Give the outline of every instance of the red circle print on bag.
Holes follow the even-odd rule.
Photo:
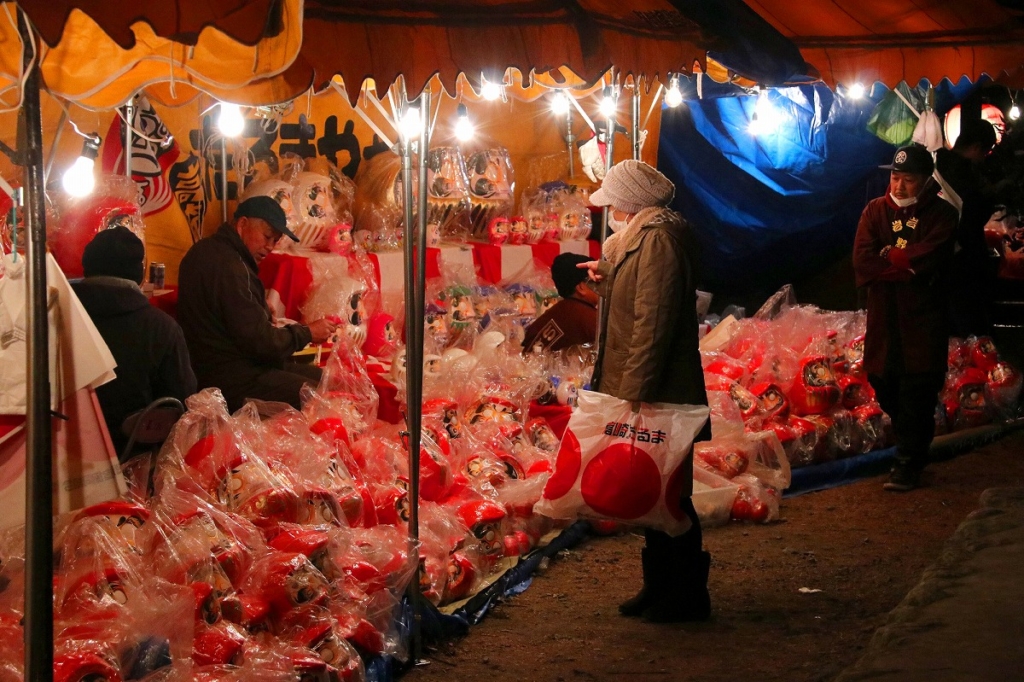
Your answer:
[[[608,447],[593,458],[584,470],[581,482],[581,492],[586,504],[601,515],[623,519],[635,519],[648,513],[656,504],[660,496],[661,476],[658,466],[646,452],[629,444],[618,443]]]
[[[555,470],[547,482],[542,496],[547,499],[557,499],[563,496],[571,490],[579,473],[581,466],[581,449],[578,439],[572,431],[567,429],[564,433],[557,455],[555,465]]]

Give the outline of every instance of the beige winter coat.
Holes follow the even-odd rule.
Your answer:
[[[661,222],[643,226],[630,235],[624,249],[625,254],[615,268],[606,262],[602,262],[604,314],[598,369],[594,384],[599,391],[624,400],[699,405],[707,405],[707,400],[698,346],[695,284],[693,280],[689,227],[685,224]]]

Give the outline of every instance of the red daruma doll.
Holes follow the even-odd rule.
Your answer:
[[[70,279],[84,277],[81,261],[85,247],[98,232],[119,226],[128,228],[145,243],[145,232],[140,208],[135,198],[135,183],[121,176],[106,176],[97,183],[96,191],[89,196],[69,201],[61,206],[61,218],[52,224],[47,237],[49,249],[63,272]]]

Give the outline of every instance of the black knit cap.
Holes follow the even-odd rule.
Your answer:
[[[130,280],[138,284],[142,283],[144,272],[145,247],[142,241],[132,232],[123,225],[99,231],[86,246],[82,256],[83,273],[86,277],[101,276],[111,276]]]
[[[587,270],[576,267],[580,263],[588,262],[589,258],[579,254],[571,253],[563,253],[554,258],[551,268],[551,275],[559,294],[563,298],[568,298],[573,294],[577,285],[587,279]]]
[[[273,229],[296,242],[301,240],[286,226],[287,220],[283,208],[271,197],[263,195],[258,195],[249,198],[239,204],[234,214],[236,220],[242,217],[247,217],[261,219],[268,223]]]

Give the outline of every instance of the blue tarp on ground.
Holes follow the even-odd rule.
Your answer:
[[[860,479],[879,475],[887,472],[895,460],[896,448],[890,447],[857,456],[793,470],[791,486],[784,492],[784,497],[791,497],[806,493],[824,490],[848,484]],[[965,430],[937,438],[931,446],[930,453],[932,461],[945,460],[997,440],[1012,431],[1024,427],[1024,417],[1004,423]]]
[[[883,193],[888,174],[876,167],[890,161],[895,148],[874,136],[865,126],[874,108],[889,91],[878,83],[860,101],[833,92],[822,84],[768,90],[765,97],[783,121],[773,133],[754,136],[748,130],[758,98],[732,86],[721,86],[704,79],[703,99],[689,99],[676,109],[663,108],[657,165],[678,186],[674,207],[696,226],[695,233],[701,246],[702,284],[711,291],[741,291],[755,284],[758,290],[773,291],[780,286],[824,269],[850,250],[859,216],[867,201]],[[945,80],[936,86],[936,109],[940,114],[965,97],[975,86],[965,78],[955,85]],[[684,97],[695,97],[694,81],[683,82]]]
[[[427,601],[423,602],[419,626],[423,640],[427,642],[438,642],[467,634],[470,625],[478,624],[490,609],[504,597],[522,593],[531,585],[533,575],[543,559],[553,557],[559,552],[579,544],[589,534],[590,524],[585,521],[578,521],[563,530],[547,545],[534,551],[520,560],[515,566],[501,575],[499,579],[474,596],[461,608],[450,615],[443,614]],[[366,682],[391,682],[402,669],[402,663],[389,656],[377,656],[366,662]],[[413,625],[413,611],[408,600],[404,598],[397,616],[398,635],[408,646]]]

